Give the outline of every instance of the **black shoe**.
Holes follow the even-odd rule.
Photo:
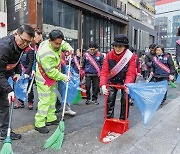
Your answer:
[[[165,100],[164,98],[160,105],[162,105],[160,106],[164,105]]]
[[[40,133],[44,134],[49,133],[49,131],[46,126],[42,127],[38,127],[40,128],[36,127],[34,129]]]
[[[88,105],[92,102],[90,100],[86,100],[85,104]]]
[[[59,121],[58,120],[54,120],[56,121],[48,122],[47,121],[46,126],[55,125],[59,125]]]
[[[10,137],[12,140],[17,140],[21,139],[21,135],[19,134],[17,134],[13,132],[11,132]],[[4,140],[5,139],[7,135],[7,131],[2,131],[1,133],[0,140]]]
[[[118,118],[121,120],[125,120],[125,117],[121,116]]]
[[[64,108],[60,106],[58,109],[57,107],[55,113],[58,113],[62,111],[63,109]]]
[[[91,101],[96,105],[99,105],[99,101],[98,103],[97,100],[93,100],[95,101]]]

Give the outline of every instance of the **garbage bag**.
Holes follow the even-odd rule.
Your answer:
[[[143,82],[137,83],[133,83],[127,84],[127,86],[129,89],[129,94],[132,99],[134,99],[134,102],[135,104],[139,109],[141,113],[144,124],[146,125],[148,124],[163,100],[163,99],[168,88],[168,82],[166,81],[160,81],[162,82],[157,82],[141,83]]]
[[[13,88],[15,88],[13,86],[14,82],[11,76],[10,78],[9,76],[8,81],[8,82],[12,89]]]
[[[177,76],[176,82],[180,84],[180,73],[178,73],[178,78]]]
[[[14,89],[16,97],[19,99],[23,101],[26,101],[27,97],[26,95],[28,86],[29,78],[25,78],[24,75],[21,75],[20,79],[16,82],[15,89]]]
[[[70,71],[70,80],[68,86],[67,101],[65,102],[69,103],[73,103],[73,101],[76,97],[78,94],[78,89],[80,84],[80,80],[79,75],[75,72],[73,68],[71,66]],[[60,91],[60,93],[62,97],[62,101],[64,104],[65,95],[66,85],[67,83],[63,81],[59,81]],[[65,66],[64,69],[65,74],[68,74],[68,66]]]

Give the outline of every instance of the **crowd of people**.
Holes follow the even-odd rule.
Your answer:
[[[57,93],[61,93],[59,81],[69,82],[70,78],[64,73],[64,66],[68,65],[69,59],[72,59],[71,66],[80,77],[81,82],[86,86],[86,105],[92,104],[99,105],[98,96],[101,87],[103,95],[107,95],[107,118],[114,118],[114,108],[118,89],[108,85],[123,85],[121,92],[121,106],[119,119],[125,120],[128,116],[129,110],[129,106],[126,114],[126,102],[129,102],[129,97],[125,96],[129,92],[126,84],[135,82],[138,76],[142,75],[145,80],[151,77],[150,83],[152,81],[156,82],[166,80],[174,81],[176,72],[173,60],[171,54],[165,52],[163,45],[151,44],[149,47],[149,53],[143,53],[139,58],[134,49],[129,44],[128,37],[122,34],[116,34],[112,43],[112,50],[106,54],[100,53],[98,44],[94,42],[90,42],[87,50],[78,49],[74,51],[70,44],[64,40],[64,34],[59,30],[53,30],[49,33],[49,37],[47,40],[43,40],[41,31],[33,28],[29,25],[23,24],[10,35],[0,39],[0,122],[0,139],[4,139],[6,137],[9,117],[9,107],[16,99],[13,87],[9,86],[8,79],[11,75],[16,83],[22,74],[23,74],[25,78],[30,78],[29,85],[32,81],[36,85],[38,97],[37,112],[35,115],[35,130],[44,134],[49,132],[49,129],[45,126],[55,125],[59,124],[56,113],[62,110],[61,98],[57,97]],[[28,109],[33,111],[34,95],[33,89],[32,87],[28,97]],[[65,114],[75,116],[76,112],[71,109],[70,102],[67,102]],[[19,98],[14,105],[14,109],[24,108],[24,102]],[[177,40],[177,64],[179,67],[180,41]],[[15,140],[20,139],[22,136],[11,131],[11,138]],[[178,30],[178,36],[180,36],[180,27]],[[164,98],[163,103],[166,99],[166,94]]]

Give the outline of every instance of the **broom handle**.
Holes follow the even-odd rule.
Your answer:
[[[7,137],[10,137],[11,131],[12,115],[13,115],[13,105],[15,103],[11,101],[11,103],[9,111],[10,112],[9,119],[8,128],[7,133]]]
[[[82,65],[82,61],[83,51],[83,37],[81,41],[80,56],[80,67]]]
[[[27,89],[27,94],[29,94],[31,90],[34,80],[35,76],[34,75],[29,86],[28,91]]]
[[[65,96],[63,110],[62,115],[62,119],[60,120],[64,120],[65,109],[67,98],[68,88],[69,82],[69,80],[66,84]],[[69,59],[68,72],[68,78],[70,78],[70,73],[71,59],[71,55],[69,55]]]

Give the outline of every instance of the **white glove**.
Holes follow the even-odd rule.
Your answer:
[[[8,96],[9,104],[11,104],[15,99],[15,95],[13,91],[9,93],[8,92]]]
[[[107,90],[106,85],[103,85],[102,87],[102,91],[104,95],[108,95],[109,93],[108,88]]]
[[[34,77],[36,73],[33,69],[31,75],[33,77]]]
[[[68,75],[62,74],[65,76],[65,80],[63,81],[68,82],[70,81],[70,77],[66,76]]]
[[[13,80],[17,82],[19,80],[20,76],[20,74],[16,74],[13,76]]]
[[[28,74],[24,74],[24,78],[26,79],[30,77],[29,76]]]
[[[174,76],[173,75],[169,75],[169,79],[170,81],[174,80]]]
[[[129,89],[127,87],[123,90],[128,94],[129,94]]]

